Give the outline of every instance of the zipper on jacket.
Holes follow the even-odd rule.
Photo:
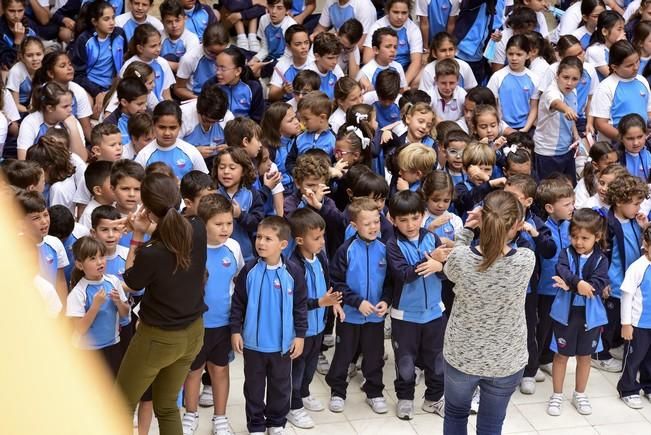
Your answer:
[[[367,265],[366,269],[367,281],[367,296],[366,301],[367,299],[370,303],[370,274],[369,272],[370,268],[369,249],[369,245],[370,244],[366,243],[366,255]]]
[[[260,327],[261,307],[261,297],[262,291],[264,284],[264,279],[266,275],[267,272],[266,265],[265,265],[262,279],[258,296],[257,320],[256,327],[256,346],[259,346],[259,337]]]

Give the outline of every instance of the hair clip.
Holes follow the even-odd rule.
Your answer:
[[[138,71],[134,70],[134,75],[139,78],[142,78],[142,76]]]
[[[359,112],[355,112],[356,123],[358,124],[362,121],[364,121],[368,120],[368,114],[361,113]]]
[[[365,150],[370,144],[370,139],[365,137],[364,136],[360,128],[359,128],[355,126],[349,125],[346,130],[348,132],[352,132],[360,139],[362,146],[362,150]]]
[[[585,161],[587,163],[588,163],[592,162],[592,158],[589,156],[588,156]]]
[[[598,207],[594,207],[593,210],[598,213],[601,217],[606,218],[607,218],[607,212],[602,208]]]

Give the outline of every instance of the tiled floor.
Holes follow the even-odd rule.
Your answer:
[[[552,391],[551,378],[537,384],[536,395],[526,396],[517,391],[512,397],[503,429],[503,434],[586,435],[592,434],[607,435],[651,435],[651,403],[644,401],[644,409],[638,411],[628,408],[617,396],[615,387],[619,374],[607,373],[592,369],[587,391],[593,407],[593,414],[585,417],[578,414],[567,399],[564,403],[562,416],[552,418],[546,414],[546,403]],[[420,399],[416,401],[416,416],[410,421],[402,421],[395,417],[394,364],[390,343],[386,340],[385,347],[390,354],[384,368],[385,396],[390,406],[388,414],[382,415],[374,414],[364,401],[365,396],[360,389],[360,376],[355,377],[349,386],[345,412],[338,415],[327,410],[311,414],[316,424],[315,429],[305,430],[298,429],[287,423],[286,435],[302,434],[311,435],[345,435],[349,434],[372,435],[413,435],[417,434],[428,435],[443,434],[442,418],[420,411]],[[246,434],[246,422],[244,410],[242,360],[239,356],[231,366],[231,385],[227,413],[234,431],[239,434]],[[329,397],[329,391],[323,376],[316,374],[310,391],[326,405]],[[196,435],[211,435],[212,408],[200,408],[201,421]],[[570,364],[565,385],[565,397],[570,399],[573,389],[574,366]],[[471,417],[469,423],[469,433],[474,433],[475,417]],[[422,397],[424,385],[417,387],[416,397]],[[150,434],[158,434],[158,429],[154,420]],[[327,355],[331,359],[332,349]]]

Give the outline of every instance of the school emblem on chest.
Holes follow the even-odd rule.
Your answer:
[[[178,159],[176,162],[176,166],[180,168],[184,168],[186,165],[186,160],[184,159]]]
[[[231,261],[228,257],[224,257],[222,260],[222,265],[227,268],[231,266]]]
[[[281,284],[279,280],[280,279],[274,279],[273,284],[274,288],[279,289],[281,289]]]

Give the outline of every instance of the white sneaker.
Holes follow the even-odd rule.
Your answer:
[[[553,393],[549,400],[547,410],[547,414],[551,416],[560,416],[561,412],[561,408],[563,400],[563,395],[559,393]]]
[[[316,398],[310,395],[304,398],[302,398],[302,401],[304,408],[310,411],[315,412],[319,412],[324,410],[325,409],[322,403]]]
[[[425,412],[438,414],[439,416],[444,417],[445,415],[445,400],[443,396],[439,401],[433,401],[425,400],[421,408]]]
[[[591,363],[592,367],[608,372],[622,372],[622,362],[612,358],[604,360],[599,360],[591,359]]]
[[[332,334],[328,334],[323,336],[323,345],[327,347],[333,347],[335,344],[335,336]]]
[[[479,409],[480,401],[480,390],[478,386],[473,393],[473,397],[472,397],[470,413],[473,414],[477,414]]]
[[[624,403],[629,407],[633,409],[642,409],[643,407],[642,401],[640,396],[635,394],[629,396],[625,396],[621,398]]]
[[[284,435],[285,433],[285,429],[282,427],[271,427],[269,428],[268,429],[268,435]]]
[[[212,407],[214,404],[213,394],[212,387],[210,386],[204,385],[203,388],[202,392],[199,398],[199,406],[204,407]]]
[[[538,369],[535,375],[535,381],[538,382],[544,382],[546,378],[545,374],[539,369]]]
[[[335,413],[339,413],[343,412],[345,405],[345,401],[343,398],[336,396],[332,396],[330,399],[329,405],[329,409],[330,411]]]
[[[404,420],[411,420],[413,417],[414,407],[413,400],[404,400],[402,399],[397,402],[396,411],[397,417]]]
[[[212,418],[213,431],[213,435],[233,435],[232,429],[226,416],[222,416],[218,417],[214,415]]]
[[[254,34],[249,34],[248,37],[249,50],[254,52],[258,52],[260,49],[260,43],[256,35]]]
[[[542,364],[539,366],[539,370],[540,370],[545,373],[546,373],[551,376],[552,376],[552,363],[547,363],[549,364]]]
[[[293,425],[299,428],[304,429],[309,429],[314,427],[314,422],[305,409],[306,408],[299,408],[301,409],[290,410],[287,416],[287,420]]]
[[[643,393],[644,397],[646,397],[649,402],[651,402],[651,394],[647,393]]]
[[[588,415],[592,414],[592,408],[588,398],[585,393],[579,393],[575,391],[573,394],[572,403],[573,405],[581,415]]]
[[[195,413],[189,412],[185,412],[182,419],[182,425],[183,435],[193,435],[197,429],[199,424],[199,417],[198,413],[194,412]]]
[[[610,349],[609,352],[613,358],[622,361],[624,357],[624,344],[620,346],[615,348]]]
[[[520,388],[519,386],[520,391],[522,394],[531,395],[535,394],[536,386],[536,382],[534,377],[523,377],[520,383]]]
[[[266,435],[266,432],[249,432],[249,435]]]
[[[384,414],[388,412],[388,408],[387,406],[386,399],[383,397],[376,397],[374,398],[368,398],[366,399],[366,403],[370,406],[375,413],[380,414]]]
[[[245,50],[249,50],[249,41],[246,36],[247,35],[241,34],[243,35],[237,35],[236,40],[236,46],[240,48]]]
[[[356,376],[358,370],[356,364],[352,363],[350,364],[349,365],[347,375],[347,382],[351,382],[349,381]]]
[[[330,364],[326,356],[322,353],[321,352],[318,356],[317,367],[316,369],[318,373],[323,375],[327,375],[328,372],[330,367]]]
[[[417,367],[415,367],[415,385],[420,385],[424,378],[424,370],[421,369]]]

